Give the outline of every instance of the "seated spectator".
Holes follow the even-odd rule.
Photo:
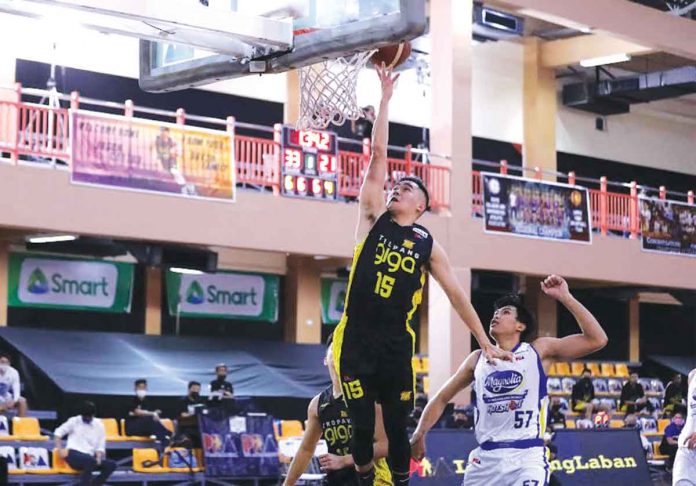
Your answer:
[[[665,414],[671,414],[675,412],[675,407],[681,405],[685,405],[685,395],[682,383],[682,378],[681,374],[675,374],[674,376],[665,389],[664,395],[663,408]]]
[[[182,418],[194,417],[196,413],[196,409],[205,406],[200,394],[201,383],[194,381],[190,381],[188,384],[188,392],[187,396],[183,398],[181,407],[180,416]]]
[[[105,428],[100,419],[96,418],[96,407],[94,403],[87,401],[82,404],[81,414],[72,417],[54,431],[55,447],[62,458],[74,469],[82,472],[79,482],[81,486],[102,485],[116,469],[117,465],[115,461],[106,458],[105,447]],[[62,437],[68,436],[66,448],[62,448]],[[100,475],[92,480],[92,471],[100,471]]]
[[[591,379],[591,371],[587,368],[585,368],[582,373],[582,377],[577,381],[573,387],[571,396],[572,410],[576,412],[583,412],[588,419],[592,417],[593,410],[600,404],[595,398],[595,392],[593,383]]]
[[[562,404],[558,397],[553,397],[550,404],[549,408],[549,412],[548,425],[553,429],[566,428],[566,418],[562,410]]]
[[[135,381],[135,395],[133,403],[128,412],[128,415],[125,420],[125,434],[131,436],[144,436],[148,437],[155,436],[158,441],[160,441],[163,447],[167,446],[169,442],[171,433],[160,421],[161,411],[157,409],[151,410],[146,399],[147,393],[147,381],[144,379],[139,379]]]
[[[643,386],[638,381],[638,374],[634,372],[630,374],[629,381],[622,387],[619,409],[620,411],[628,413],[634,413],[639,412],[648,406],[648,410],[653,407],[648,403]]]
[[[668,470],[672,468],[678,447],[678,438],[684,426],[684,417],[679,413],[675,413],[671,420],[670,424],[665,429],[663,438],[659,448],[661,453],[668,456],[667,466]]]
[[[630,414],[625,416],[624,423],[624,428],[631,429],[635,429],[639,430],[639,435],[641,440],[641,444],[644,451],[646,455],[652,452],[652,448],[650,443],[641,430],[635,414]]]
[[[210,382],[210,386],[211,398],[217,399],[230,398],[234,398],[234,389],[232,384],[227,380],[228,368],[226,364],[222,363],[215,366],[216,379]]]
[[[24,398],[20,396],[21,388],[19,374],[16,369],[11,366],[10,357],[8,353],[0,352],[0,412],[4,412],[10,410],[16,410],[18,416],[22,417],[27,415],[27,403]]]

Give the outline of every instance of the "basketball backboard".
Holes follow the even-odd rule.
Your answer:
[[[254,35],[236,39],[242,46],[235,49],[239,54],[231,55],[211,45],[206,50],[194,46],[142,39],[140,45],[140,87],[146,91],[157,92],[178,90],[255,73],[277,73],[313,64],[322,60],[348,56],[354,53],[413,39],[423,34],[427,25],[425,0],[225,0],[223,4],[241,17],[292,22],[293,36],[291,45],[287,48],[253,40],[266,38],[263,22],[257,21]],[[220,8],[220,2],[210,1],[210,8]]]

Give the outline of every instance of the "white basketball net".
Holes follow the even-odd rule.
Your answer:
[[[358,75],[375,50],[355,54],[349,57],[323,61],[319,63],[300,68],[300,114],[297,124],[297,129],[326,129],[330,123],[341,125],[348,120],[356,120],[363,114],[357,102],[356,92]]]

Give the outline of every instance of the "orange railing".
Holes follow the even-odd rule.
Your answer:
[[[8,96],[0,96],[0,154],[8,152],[15,163],[21,156],[63,160],[70,164],[68,109],[51,107],[22,101],[23,88],[18,83]],[[271,188],[275,194],[279,194],[281,177],[280,162],[279,125],[273,128],[273,138],[255,137],[236,134],[234,130],[235,120],[230,117],[226,121],[190,116],[194,120],[220,122],[234,135],[237,183]],[[607,179],[603,176],[599,182],[600,189],[589,189],[592,226],[603,234],[612,231],[636,239],[639,229],[639,218],[637,184],[632,181],[629,194],[607,191]],[[413,174],[421,177],[431,193],[431,207],[437,211],[450,207],[450,168],[412,160],[411,146],[401,150],[404,154],[403,158],[388,158],[388,189],[402,176]],[[365,140],[361,152],[340,151],[338,159],[338,195],[347,199],[358,198],[362,179],[370,157],[369,141]],[[478,216],[483,215],[483,198],[481,172],[472,171],[472,213]],[[133,116],[134,105],[128,100],[123,106],[125,116]],[[71,108],[78,108],[80,101],[78,92],[69,97]],[[499,164],[490,164],[505,175],[509,167],[504,160]],[[176,112],[177,123],[185,123],[186,115],[181,109]],[[139,110],[161,115],[166,112],[140,107]],[[533,177],[541,179],[542,171],[535,167]],[[575,184],[575,174],[571,172],[567,177],[570,184]],[[93,100],[87,103],[114,107],[107,103]],[[255,129],[270,132],[271,128],[246,125]],[[659,197],[665,199],[668,191],[662,186]],[[688,203],[693,204],[693,192],[689,190]]]

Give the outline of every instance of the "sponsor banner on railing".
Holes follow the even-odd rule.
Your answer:
[[[321,283],[322,322],[325,324],[337,325],[343,314],[348,281],[347,279],[322,278]]]
[[[231,272],[220,272],[213,274],[190,275],[167,271],[166,279],[169,313],[186,317],[237,319],[263,321],[275,323],[278,319],[279,295],[279,277],[274,275]]]
[[[83,260],[67,258],[49,258],[38,254],[11,253],[9,264],[9,286],[8,305],[16,307],[71,309],[121,313],[130,312],[133,280],[133,265],[128,263],[93,260]]]
[[[72,181],[76,183],[93,184],[132,190],[139,190],[232,202],[235,198],[235,172],[234,143],[230,133],[188,126],[79,110],[71,110],[71,159]]]
[[[553,442],[558,451],[556,458],[547,456],[549,471],[555,478],[557,484],[568,486],[612,485],[627,485],[648,486],[652,484],[645,456],[637,429],[589,429],[587,430],[560,430],[555,433]],[[449,430],[433,429],[426,437],[426,457],[419,463],[412,461],[411,468],[411,484],[430,484],[442,486],[458,486],[462,483],[468,460],[481,460],[474,455],[470,458],[470,452],[478,447],[472,431],[466,430]]]
[[[696,206],[674,201],[648,198],[640,198],[639,202],[642,240],[642,250],[670,253],[674,253],[691,256],[696,256]]]
[[[592,241],[588,192],[586,188],[564,184],[490,173],[482,173],[485,228],[486,232],[511,234],[518,236],[588,243]]]

